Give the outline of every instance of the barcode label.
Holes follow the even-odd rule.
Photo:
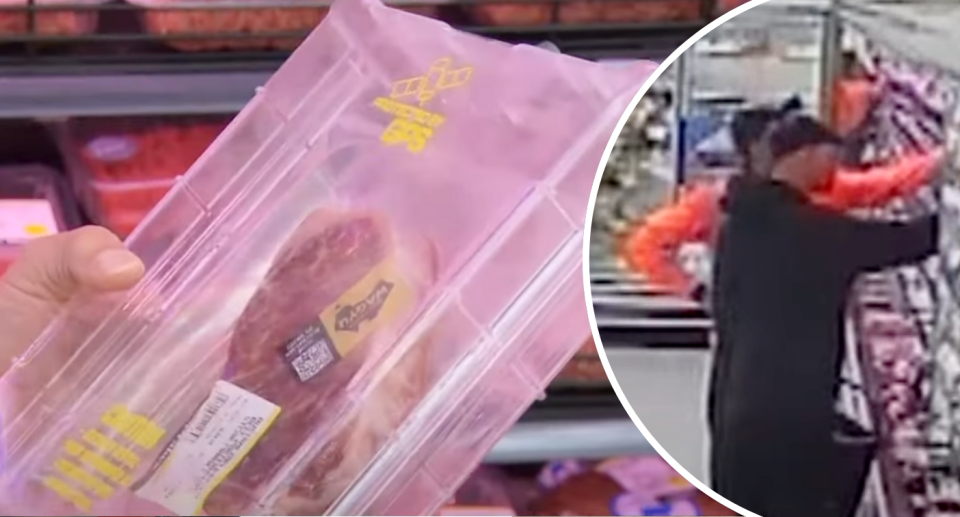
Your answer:
[[[292,361],[292,365],[297,374],[300,381],[305,382],[318,374],[321,370],[334,361],[334,356],[331,351],[329,346],[324,346],[320,344],[314,344]]]
[[[334,346],[328,331],[323,322],[317,320],[305,328],[285,345],[284,355],[300,382],[306,382],[316,376],[326,368],[340,359],[339,353]]]
[[[176,515],[184,516],[201,515],[206,498],[233,470],[267,431],[280,412],[279,407],[260,397],[228,382],[218,381],[211,394],[178,438],[164,463],[136,492],[138,496],[164,506]]]

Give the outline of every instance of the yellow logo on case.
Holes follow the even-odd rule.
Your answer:
[[[409,152],[418,153],[424,149],[438,127],[445,121],[445,117],[425,109],[426,105],[442,91],[458,88],[467,84],[473,76],[473,67],[455,67],[451,57],[436,60],[426,74],[397,81],[393,85],[389,97],[379,97],[373,102],[377,108],[393,116],[393,120],[381,135],[381,141],[388,145],[405,144]]]

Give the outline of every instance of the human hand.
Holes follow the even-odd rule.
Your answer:
[[[112,292],[130,288],[143,276],[144,266],[138,258],[124,247],[120,239],[106,229],[99,227],[86,227],[36,240],[25,245],[18,259],[0,279],[0,349],[0,374],[5,373],[17,357],[21,355],[53,320],[76,294],[83,292]]]

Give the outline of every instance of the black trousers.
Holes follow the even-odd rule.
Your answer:
[[[875,455],[875,444],[871,436],[854,423],[838,416],[833,422],[813,427],[800,422],[790,424],[753,419],[742,419],[734,424],[717,425],[712,429],[711,463],[711,477],[713,488],[720,494],[749,511],[768,517],[853,517],[860,502],[869,468]]]

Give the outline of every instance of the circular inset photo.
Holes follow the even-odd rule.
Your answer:
[[[823,1],[771,0],[729,18],[667,62],[617,136],[598,185],[588,232],[589,290],[598,347],[621,400],[657,450],[696,485],[740,513],[765,516],[899,517],[960,515],[960,268],[960,157],[957,138],[960,121],[960,41],[960,3],[940,1]]]

